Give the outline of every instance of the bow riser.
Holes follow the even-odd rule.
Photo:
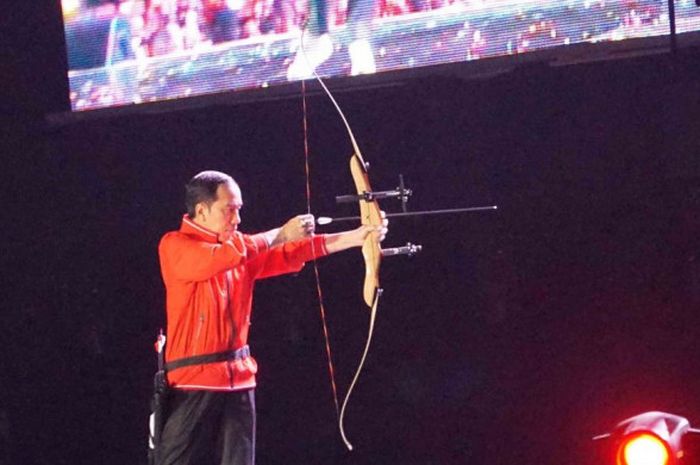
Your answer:
[[[371,308],[375,302],[377,295],[381,291],[379,287],[379,272],[382,254],[381,249],[377,235],[373,233],[367,236],[363,245],[362,252],[365,263],[365,277],[363,289],[363,298],[367,306]],[[359,154],[354,154],[350,160],[350,168],[358,196],[366,192],[372,192],[364,162]],[[381,227],[383,222],[380,208],[376,200],[359,200],[361,224]]]

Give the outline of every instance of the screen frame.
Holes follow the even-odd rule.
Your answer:
[[[370,89],[402,86],[413,80],[433,77],[466,80],[485,79],[509,73],[523,67],[553,67],[612,60],[617,60],[648,55],[673,53],[700,45],[700,30],[677,34],[670,26],[668,34],[649,37],[631,38],[619,41],[609,41],[594,43],[585,42],[531,51],[526,53],[485,58],[474,60],[380,72],[368,75],[348,76],[321,76],[324,82],[332,92],[339,93]],[[46,115],[46,120],[50,127],[58,127],[95,119],[119,117],[136,114],[158,114],[221,105],[231,106],[268,101],[297,98],[301,97],[301,81],[295,81],[264,88],[254,88],[231,90],[166,100],[77,111],[71,109],[68,101],[68,110]],[[309,95],[316,95],[323,91],[315,78],[306,79],[306,90]]]

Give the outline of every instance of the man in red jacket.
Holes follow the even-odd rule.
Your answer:
[[[164,235],[159,246],[161,270],[166,289],[167,324],[166,369],[170,390],[165,421],[156,452],[156,464],[161,465],[253,465],[255,452],[255,412],[254,393],[257,365],[247,345],[254,285],[256,280],[297,271],[309,260],[354,247],[361,247],[368,234],[378,234],[382,240],[386,232],[386,219],[383,227],[362,226],[356,229],[334,234],[314,235],[314,219],[312,215],[298,215],[277,229],[254,235],[242,234],[238,229],[243,201],[240,189],[231,176],[215,171],[205,171],[192,178],[186,187],[187,214],[183,217],[180,229]]]

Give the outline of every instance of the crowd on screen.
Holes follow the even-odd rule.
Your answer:
[[[67,13],[67,20],[98,16],[111,16],[124,18],[124,28],[129,30],[134,55],[157,56],[206,45],[210,45],[267,34],[282,34],[298,30],[307,15],[309,0],[82,0],[79,14],[72,17]],[[375,3],[374,17],[394,16],[440,8],[456,0],[380,0]],[[348,0],[325,0],[329,26],[334,27],[343,25],[346,20]],[[64,0],[64,13],[68,10],[65,5],[69,0]]]
[[[175,91],[170,86],[171,68],[165,73],[159,63],[169,60],[181,51],[195,51],[186,55],[193,64],[200,57],[199,50],[216,50],[216,45],[271,34],[286,34],[293,38],[307,20],[303,55],[294,39],[290,43],[290,54],[278,63],[289,81],[308,78],[332,56],[339,56],[348,75],[372,74],[378,70],[377,57],[407,55],[412,62],[412,51],[400,50],[392,55],[390,40],[378,45],[369,22],[381,17],[407,15],[452,6],[487,7],[513,5],[526,0],[63,0],[69,67],[71,71],[106,70],[102,75],[86,74],[80,86],[71,84],[71,103],[77,108],[139,102],[163,94],[172,97]],[[621,0],[617,3],[606,0],[585,0],[590,3],[566,8],[556,1],[546,17],[536,8],[532,14],[515,13],[517,22],[504,15],[501,21],[465,22],[459,31],[445,30],[457,45],[444,46],[445,51],[460,49],[464,60],[472,60],[504,53],[519,53],[586,40],[606,40],[623,38],[649,26],[659,29],[664,21],[662,0]],[[442,38],[433,37],[429,55],[421,56],[418,66],[438,63]],[[259,86],[271,76],[246,76],[251,86]],[[338,48],[333,29],[343,27],[343,48]],[[188,81],[182,85],[183,96],[195,91]],[[148,57],[171,57],[151,61]]]

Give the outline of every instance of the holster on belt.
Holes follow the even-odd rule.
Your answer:
[[[158,356],[158,370],[153,377],[154,392],[151,401],[151,413],[149,421],[149,438],[148,461],[149,465],[154,465],[156,460],[155,456],[159,445],[167,413],[167,400],[170,389],[167,380],[167,372],[181,367],[241,359],[250,356],[250,350],[248,344],[236,350],[231,350],[182,358],[165,363],[164,358],[165,337],[162,328],[155,345]]]
[[[158,371],[154,374],[153,385],[154,389],[150,407],[151,411],[149,422],[148,461],[149,465],[154,465],[156,460],[156,451],[159,445],[166,415],[167,399],[169,389],[164,364],[164,355],[165,337],[161,328],[161,330],[155,345],[158,356]]]

